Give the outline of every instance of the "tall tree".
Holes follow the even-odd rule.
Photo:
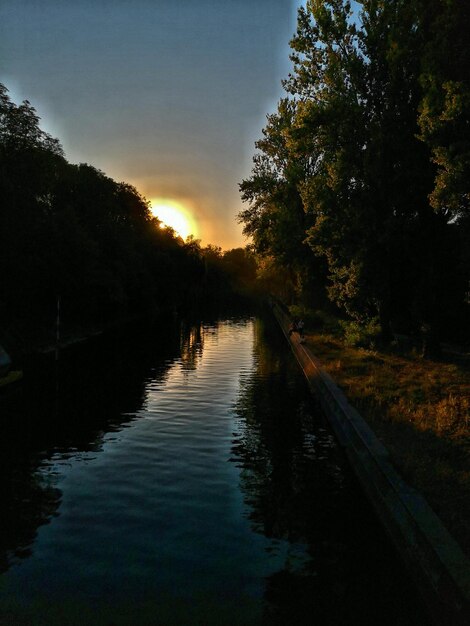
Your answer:
[[[288,83],[293,95],[304,99],[297,122],[302,136],[315,139],[310,145],[317,154],[318,169],[303,187],[304,204],[316,217],[309,239],[311,245],[328,259],[331,281],[330,296],[351,315],[359,320],[375,315],[380,318],[384,340],[391,338],[391,322],[397,308],[404,306],[404,266],[407,262],[409,228],[426,196],[429,167],[425,149],[417,140],[416,108],[419,100],[417,81],[420,43],[416,28],[416,15],[402,2],[389,3],[373,0],[364,2],[357,23],[348,2],[311,2],[300,16],[297,34],[293,41],[294,74]]]
[[[318,305],[324,301],[324,265],[312,252],[305,240],[306,231],[311,223],[311,218],[305,211],[300,192],[300,186],[307,176],[311,164],[309,156],[294,154],[290,145],[290,136],[297,103],[285,97],[279,103],[277,112],[267,116],[267,124],[263,131],[263,138],[256,143],[257,153],[254,157],[254,165],[251,177],[243,181],[240,186],[243,201],[250,206],[239,214],[239,221],[244,224],[244,234],[253,237],[254,249],[260,255],[271,258],[276,264],[289,274],[293,289],[299,293],[306,290],[307,285],[313,288],[312,301]]]
[[[449,127],[450,104],[443,122],[446,87],[441,88],[441,101],[436,104],[436,78],[423,73],[423,66],[433,67],[438,20],[448,23],[441,6],[458,4],[460,0],[434,0],[430,16],[423,0],[365,0],[355,3],[361,10],[352,12],[351,3],[344,0],[311,0],[299,9],[297,31],[291,42],[293,70],[284,84],[290,96],[282,101],[277,115],[269,118],[264,134],[268,140],[257,144],[263,151],[256,159],[252,178],[242,183],[243,198],[252,204],[240,217],[259,248],[281,259],[290,245],[300,251],[299,241],[306,242],[303,234],[290,241],[276,223],[280,205],[275,194],[289,183],[294,193],[286,199],[281,215],[294,219],[300,205],[305,213],[300,223],[314,252],[328,260],[330,298],[359,321],[375,316],[379,317],[384,340],[391,339],[393,326],[408,330],[422,326],[435,338],[443,322],[456,259],[450,252],[455,237],[448,227],[448,215],[455,216],[465,208],[465,177],[466,149],[463,145],[452,171],[455,190],[460,185],[458,204],[451,185],[444,185],[454,200],[454,209],[432,210],[429,199],[435,204],[442,172],[435,173],[443,148],[429,128],[454,130],[464,123],[465,98],[454,99],[453,120]],[[456,53],[460,59],[465,45],[462,37]],[[298,174],[288,179],[288,165]],[[291,198],[296,192],[301,200],[298,206]],[[455,142],[445,154],[455,154]],[[457,88],[462,92],[466,77]]]

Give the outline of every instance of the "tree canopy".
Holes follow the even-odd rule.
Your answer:
[[[184,309],[204,299],[215,300],[236,290],[243,291],[241,284],[253,279],[249,275],[252,259],[249,251],[242,249],[228,255],[213,246],[202,247],[199,241],[191,239],[185,242],[171,229],[165,228],[150,211],[148,201],[131,184],[115,181],[91,165],[69,163],[58,140],[41,130],[39,117],[28,100],[18,105],[12,102],[5,86],[0,85],[0,264],[2,275],[0,283],[0,336],[3,341],[27,345],[49,338],[54,329],[57,301],[59,295],[64,328],[72,329],[102,327],[114,321],[166,309]]]
[[[242,198],[249,206],[239,214],[246,233],[253,236],[255,250],[294,272],[317,276],[317,293],[309,296],[320,305],[322,282],[331,301],[353,319],[363,323],[378,318],[384,340],[390,340],[394,331],[416,332],[424,328],[431,339],[452,329],[463,331],[468,310],[468,282],[470,271],[464,243],[468,231],[469,97],[468,42],[469,10],[465,1],[365,0],[353,4],[344,0],[311,0],[298,10],[297,30],[290,43],[293,70],[284,83],[287,94],[279,103],[277,112],[268,116],[262,139],[257,142],[252,175],[240,184]]]

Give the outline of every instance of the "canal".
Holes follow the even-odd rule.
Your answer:
[[[21,391],[1,400],[1,455],[0,624],[17,626],[122,625],[151,626],[226,625],[330,625],[375,624],[400,626],[428,624],[416,592],[358,488],[275,321],[244,317],[184,324],[104,338],[61,355],[57,369],[52,362],[36,366],[34,378]]]

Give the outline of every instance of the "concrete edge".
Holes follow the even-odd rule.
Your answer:
[[[274,304],[273,311],[311,387],[314,391],[339,442],[344,449],[350,463],[363,489],[419,588],[435,622],[447,626],[462,626],[470,624],[470,561],[421,494],[405,482],[392,465],[388,452],[359,413],[349,404],[345,396],[328,373],[323,370],[319,361],[295,334],[290,338],[288,331],[291,319],[278,305]]]

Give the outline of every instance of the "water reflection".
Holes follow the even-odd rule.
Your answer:
[[[251,378],[241,381],[241,390],[236,409],[240,422],[240,435],[235,439],[232,450],[242,468],[241,481],[246,501],[251,507],[250,517],[254,529],[270,537],[286,539],[292,542],[313,538],[312,533],[325,537],[332,532],[332,520],[337,519],[342,506],[341,498],[344,482],[344,476],[333,438],[319,419],[319,413],[298,371],[289,354],[267,342],[263,335],[265,330],[261,322],[257,327],[257,337],[255,345],[257,371]],[[316,505],[310,504],[314,493]]]
[[[46,523],[56,512],[61,502],[61,492],[52,485],[44,484],[43,480],[34,475],[34,469],[27,467],[10,468],[5,462],[0,483],[0,495],[2,506],[2,516],[0,524],[0,572],[7,570],[10,565],[17,560],[31,555],[32,551],[31,547],[35,538],[37,528]]]
[[[190,325],[186,323],[182,323],[181,342],[181,359],[185,370],[195,370],[199,361],[202,357],[204,345],[204,331],[202,322],[198,322]]]
[[[323,625],[348,625],[354,623],[375,623],[395,625],[428,624],[427,618],[416,605],[416,595],[410,582],[404,578],[402,568],[353,481],[344,460],[322,418],[290,354],[286,354],[283,337],[279,337],[278,329],[258,322],[256,329],[255,352],[256,371],[250,376],[242,379],[236,410],[239,421],[239,435],[233,439],[232,458],[241,468],[240,481],[253,530],[277,541],[279,546],[289,542],[283,567],[266,578],[264,625],[305,625],[315,623]],[[373,602],[366,602],[364,597],[374,597]],[[275,541],[271,550],[277,550]]]
[[[55,373],[54,364],[35,369],[34,382],[21,399],[2,406],[9,415],[2,422],[1,454],[4,470],[0,484],[8,514],[2,518],[0,556],[5,571],[0,584],[0,607],[11,623],[50,626],[95,625],[229,626],[376,623],[387,625],[424,624],[402,572],[355,487],[278,330],[257,322],[237,319],[171,328],[171,323],[133,336],[119,335],[94,347],[66,353]]]
[[[171,319],[160,328],[146,329],[145,337],[137,331],[115,333],[82,346],[62,351],[58,363],[51,357],[37,357],[29,365],[21,393],[1,398],[0,443],[1,472],[0,479],[0,498],[2,509],[0,520],[0,571],[6,571],[14,562],[30,556],[38,528],[50,521],[51,517],[58,514],[62,493],[55,483],[55,475],[36,471],[48,459],[60,458],[65,462],[68,456],[99,452],[106,433],[119,431],[131,422],[145,403],[147,396],[146,382],[151,379],[162,384],[172,363],[180,354],[180,335],[178,327],[171,327]],[[181,334],[183,355],[193,328],[184,328]],[[147,347],[142,350],[143,340]]]

